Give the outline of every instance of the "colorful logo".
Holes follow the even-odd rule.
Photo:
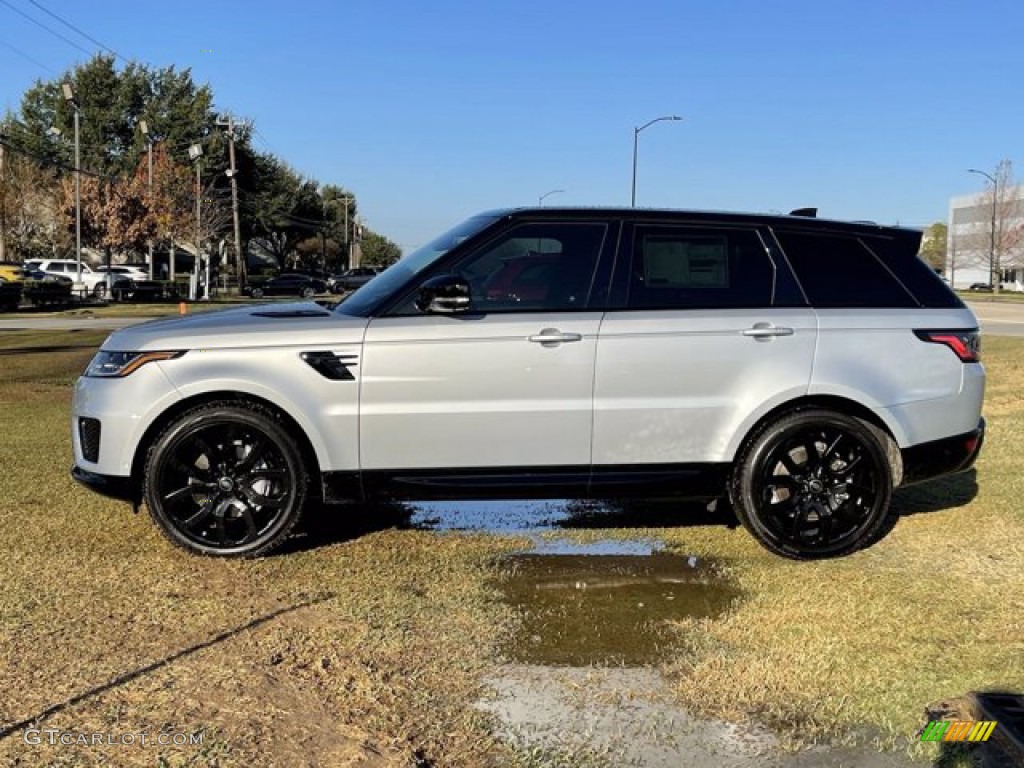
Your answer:
[[[983,742],[988,740],[997,725],[997,721],[930,721],[921,734],[921,741],[930,742],[944,741],[949,742]]]

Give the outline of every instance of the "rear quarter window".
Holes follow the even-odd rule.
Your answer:
[[[920,307],[919,303],[894,273],[856,236],[795,231],[776,230],[775,234],[809,301],[814,307]]]

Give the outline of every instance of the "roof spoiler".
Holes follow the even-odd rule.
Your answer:
[[[788,215],[792,216],[812,218],[816,218],[818,209],[815,207],[806,207],[792,210]]]

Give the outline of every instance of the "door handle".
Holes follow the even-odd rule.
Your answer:
[[[539,333],[527,337],[528,342],[539,343],[545,346],[556,346],[561,343],[566,342],[577,342],[582,340],[582,335],[577,333],[564,333],[555,328],[544,328]]]
[[[742,331],[742,335],[760,340],[769,340],[774,337],[785,336],[790,336],[794,334],[794,329],[789,327],[781,327],[775,326],[769,323],[761,322],[755,323],[752,327]]]

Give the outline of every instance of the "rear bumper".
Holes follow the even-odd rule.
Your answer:
[[[130,502],[136,505],[141,501],[139,490],[130,477],[104,475],[84,470],[76,465],[71,468],[71,475],[73,479],[91,490],[107,497]]]
[[[986,427],[984,418],[981,418],[977,428],[964,434],[916,445],[902,450],[902,456],[904,471],[901,485],[908,485],[940,476],[967,470],[973,465],[982,447]]]

